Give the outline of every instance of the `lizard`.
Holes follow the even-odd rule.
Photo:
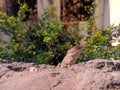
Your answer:
[[[67,68],[73,65],[74,64],[76,64],[76,62],[83,50],[83,46],[77,45],[73,47],[67,51],[66,55],[63,59],[62,62],[57,65],[57,67]]]

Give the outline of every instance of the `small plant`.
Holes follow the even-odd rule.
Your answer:
[[[85,61],[92,60],[97,58],[106,59],[112,59],[119,60],[120,58],[120,45],[116,46],[115,47],[111,45],[112,38],[113,34],[113,31],[117,30],[115,29],[117,27],[110,26],[112,27],[104,28],[100,29],[96,27],[96,23],[94,18],[96,17],[92,16],[88,21],[88,27],[87,25],[88,33],[88,37],[87,37],[85,46],[84,51],[79,61]],[[116,29],[118,30],[120,29]]]
[[[112,46],[116,46],[120,44],[120,23],[118,26],[114,27],[114,29],[112,31],[112,41],[111,42]]]

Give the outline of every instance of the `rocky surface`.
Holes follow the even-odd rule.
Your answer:
[[[120,61],[115,61],[107,60],[95,59],[97,60],[92,60],[90,61],[77,64],[74,65],[68,68],[61,68],[53,66],[47,65],[37,65],[33,63],[28,63],[18,62],[20,63],[15,62],[11,62],[3,60],[4,61],[0,61],[0,90],[120,90]],[[31,72],[30,73],[29,68],[33,67],[37,68],[37,71],[33,71]]]

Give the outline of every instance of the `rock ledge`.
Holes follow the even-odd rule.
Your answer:
[[[33,63],[13,62],[8,61],[4,60],[0,61],[0,90],[120,90],[120,61],[108,60],[99,59],[95,59],[87,62],[83,62],[72,66],[67,69],[65,68],[59,68],[54,66],[46,65],[37,65]],[[38,71],[36,71],[30,72],[29,69],[30,67],[34,67],[38,69]]]

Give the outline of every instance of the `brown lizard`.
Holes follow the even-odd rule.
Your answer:
[[[65,67],[66,68],[76,63],[76,62],[83,50],[83,46],[77,45],[72,48],[68,50],[66,55],[63,59],[62,62],[57,65],[57,67]]]

